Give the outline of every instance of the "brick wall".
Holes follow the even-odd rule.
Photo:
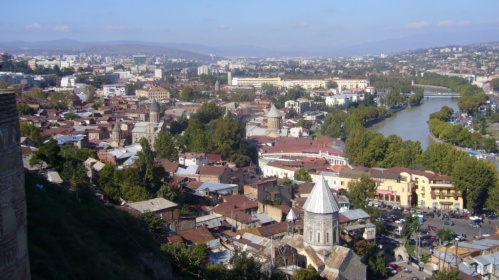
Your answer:
[[[27,244],[26,202],[25,198],[24,171],[22,163],[20,143],[19,119],[16,104],[14,91],[8,90],[0,90],[0,220],[0,279],[17,279],[21,280],[30,279],[30,274]]]

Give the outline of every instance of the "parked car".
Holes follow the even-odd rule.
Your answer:
[[[411,239],[409,241],[410,246],[411,245],[416,245],[417,242],[415,241],[417,240]]]
[[[395,223],[400,224],[401,224],[405,223],[405,219],[398,219],[400,220],[396,220]]]
[[[471,224],[470,222],[470,227],[475,228],[479,228],[482,226],[480,224],[476,222],[472,222]]]
[[[427,212],[424,216],[424,217],[429,218],[434,218],[435,216],[436,215],[432,212],[428,213]]]
[[[467,239],[463,236],[461,235],[454,238],[456,239],[454,240],[459,241],[464,241]]]
[[[482,218],[479,216],[473,216],[469,218],[470,220],[478,222],[482,222]]]
[[[397,271],[391,267],[389,266],[387,267],[386,268],[389,275],[393,275],[397,274]]]
[[[398,265],[394,263],[390,263],[388,266],[392,268],[396,271],[398,272],[402,270],[402,269],[403,268]]]
[[[444,227],[446,225],[450,226],[454,226],[454,222],[450,220],[445,220],[443,223]]]

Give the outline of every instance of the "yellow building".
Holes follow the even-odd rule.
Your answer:
[[[451,181],[451,177],[446,175],[441,175],[426,171],[419,171],[401,167],[395,167],[387,170],[387,172],[400,174],[401,177],[405,178],[404,180],[409,182],[412,190],[411,197],[411,204],[416,205],[421,208],[447,210],[463,210],[463,201],[462,192],[456,191]]]
[[[136,90],[136,96],[139,97],[144,97],[150,99],[162,100],[171,98],[170,97],[170,92],[165,89],[161,87],[153,87],[155,88],[148,89],[144,89]]]
[[[399,175],[395,173],[366,168],[357,168],[353,170],[344,169],[339,172],[339,179],[340,185],[338,189],[348,191],[349,189],[349,185],[354,181],[360,180],[361,176],[365,174],[369,175],[376,183],[377,187],[377,193],[373,199],[386,204],[391,205],[410,206],[410,186],[409,182]]]

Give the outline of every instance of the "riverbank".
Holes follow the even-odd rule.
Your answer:
[[[499,156],[493,156],[489,154],[484,153],[472,150],[468,148],[460,147],[461,146],[452,145],[456,148],[478,158],[481,159],[486,159],[490,161],[493,161],[497,166],[497,161],[499,160]],[[438,138],[430,131],[429,134],[430,138],[437,143],[450,144]],[[472,154],[469,153],[474,153]]]
[[[403,141],[411,140],[412,141],[419,141],[424,151],[432,140],[429,136],[428,121],[430,115],[435,112],[440,110],[444,106],[448,106],[454,110],[458,110],[457,102],[456,100],[448,99],[431,99],[423,102],[418,106],[410,108],[397,108],[396,114],[390,118],[384,117],[376,121],[370,121],[366,127],[368,130],[382,134],[386,137],[393,135],[397,135],[402,138]]]
[[[385,120],[386,119],[391,117],[398,112],[399,112],[405,109],[410,108],[416,107],[421,105],[421,102],[417,104],[405,104],[400,106],[396,108],[391,108],[387,110],[389,110],[389,114],[370,120],[366,121],[366,123],[364,123],[364,127],[367,128],[371,127],[372,126]]]

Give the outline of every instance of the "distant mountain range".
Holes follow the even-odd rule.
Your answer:
[[[208,46],[200,44],[147,42],[128,40],[83,42],[71,39],[63,39],[48,41],[29,42],[23,41],[0,42],[0,52],[33,54],[50,53],[54,52],[61,53],[76,54],[81,52],[96,53],[106,56],[114,56],[118,55],[129,56],[136,54],[154,55],[175,58],[182,58],[195,60],[201,62],[208,62],[221,59],[225,57],[315,57],[320,56],[325,57],[344,56],[391,53],[425,48],[444,47],[451,45],[466,45],[475,43],[499,41],[499,28],[496,32],[475,32],[470,34],[443,32],[435,32],[412,36],[368,42],[361,44],[331,48],[325,47],[313,47],[306,50],[281,50],[248,45],[220,46]]]

